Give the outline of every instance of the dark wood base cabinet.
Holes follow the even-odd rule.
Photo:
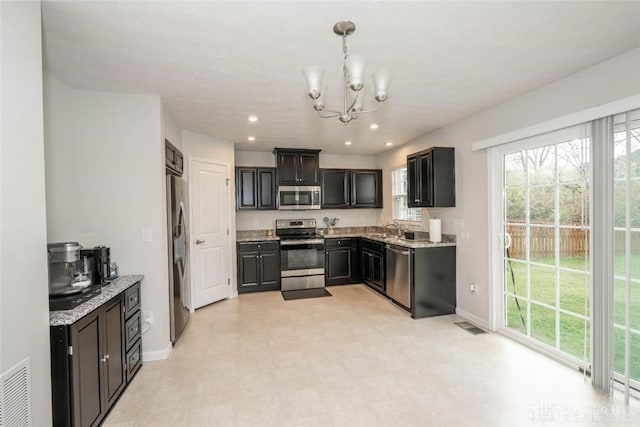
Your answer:
[[[411,314],[413,318],[422,318],[455,313],[456,305],[456,246],[444,247],[420,248],[412,250],[413,261],[412,266],[413,270],[411,288]]]
[[[375,290],[384,294],[386,289],[385,284],[385,258],[384,245],[383,243],[363,238],[360,245],[361,249],[361,261],[362,281]]]
[[[244,242],[238,243],[237,251],[238,273],[238,293],[244,293],[274,290],[280,290],[280,253],[278,241],[261,241],[259,242]]]
[[[71,325],[57,326],[50,326],[53,426],[74,426],[86,427],[99,425],[141,365],[140,351],[141,347],[141,335],[139,293],[140,284],[138,283]],[[137,304],[131,305],[134,300]]]
[[[325,286],[357,283],[361,282],[361,275],[359,255],[359,238],[325,238]]]

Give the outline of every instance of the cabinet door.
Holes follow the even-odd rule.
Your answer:
[[[256,168],[236,168],[236,206],[237,210],[257,209],[256,185],[257,183]]]
[[[105,306],[104,311],[101,315],[104,318],[101,333],[103,340],[102,362],[104,374],[102,380],[104,401],[105,405],[105,412],[115,401],[126,383],[124,360],[123,323],[123,303],[122,298],[118,297],[114,301]]]
[[[425,207],[434,207],[434,202],[433,198],[434,192],[434,188],[433,171],[434,167],[433,158],[433,152],[430,150],[420,155],[419,159],[420,177],[420,206]]]
[[[361,253],[361,262],[362,280],[366,283],[370,283],[373,277],[371,267],[372,269],[372,265],[371,261],[372,255],[370,252],[363,250]]]
[[[382,179],[380,170],[352,170],[351,175],[352,182],[351,189],[351,207],[364,208],[375,208],[382,207],[382,187],[381,185]]]
[[[352,266],[351,247],[335,249],[326,251],[325,268],[325,281],[327,285],[338,284],[351,283],[352,275]]]
[[[407,158],[407,193],[408,207],[420,207],[420,188],[419,165],[419,156],[411,156]]]
[[[295,153],[280,153],[277,155],[278,177],[278,183],[281,185],[297,185],[299,177],[298,168],[299,170],[299,156]]]
[[[246,253],[238,253],[238,288],[239,292],[250,288],[257,287],[259,283],[259,252],[250,252]]]
[[[383,256],[379,254],[372,254],[371,261],[372,265],[371,270],[372,276],[371,281],[374,286],[380,290],[384,292],[385,288],[385,284],[384,273],[385,267],[384,263]]]
[[[280,287],[280,267],[279,252],[261,252],[259,257],[260,265],[260,276],[259,280],[260,286],[264,288],[279,289]]]
[[[348,208],[350,203],[350,171],[342,169],[323,169],[321,172],[321,186],[322,208]]]
[[[98,310],[83,318],[71,327],[71,340],[73,351],[71,359],[72,368],[71,373],[73,380],[73,414],[74,426],[86,427],[94,425],[100,418],[104,411],[103,402],[101,395],[101,384],[100,380],[102,365],[102,352],[100,336],[100,332],[103,319]]]
[[[318,185],[319,181],[319,157],[317,153],[299,153],[299,160],[298,183],[302,185]]]
[[[257,209],[272,210],[276,209],[276,193],[275,170],[274,168],[257,168]]]

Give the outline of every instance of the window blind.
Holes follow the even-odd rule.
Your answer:
[[[408,208],[407,189],[407,167],[401,167],[396,169],[392,170],[392,219],[402,221],[410,221],[421,222],[421,208]]]

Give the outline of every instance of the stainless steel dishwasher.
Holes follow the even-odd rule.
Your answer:
[[[395,301],[409,309],[411,308],[411,298],[410,294],[411,286],[411,274],[412,270],[411,262],[410,249],[398,246],[386,244],[386,287],[387,295]]]

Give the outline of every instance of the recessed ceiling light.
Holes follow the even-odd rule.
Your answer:
[[[389,142],[385,142],[385,146],[392,146],[393,144],[392,142],[388,141]]]
[[[348,146],[352,144],[352,141],[345,141],[344,144]]]
[[[379,128],[379,125],[375,123],[372,124],[368,127],[372,130],[375,130]]]
[[[252,115],[248,117],[248,121],[254,123],[258,121],[258,117],[254,115]]]
[[[257,139],[253,136],[249,136],[247,139],[252,142],[256,140]]]

